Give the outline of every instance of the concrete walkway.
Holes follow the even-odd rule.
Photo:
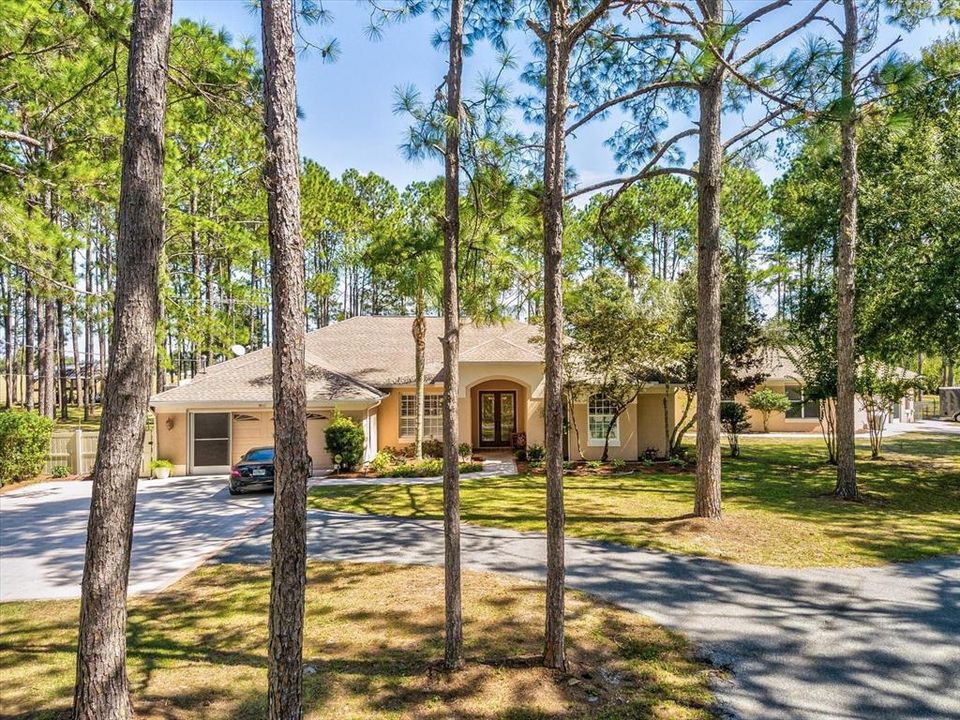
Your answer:
[[[744,566],[571,539],[567,543],[568,584],[641,613],[692,638],[715,663],[732,671],[732,679],[717,688],[722,707],[736,717],[762,719],[835,719],[960,720],[960,556],[910,564],[867,569],[790,570]],[[391,562],[442,565],[442,526],[441,522],[311,511],[308,530],[309,556],[314,559],[354,562]],[[468,526],[463,528],[463,561],[466,568],[499,572],[542,581],[546,543],[540,534]],[[265,562],[269,560],[270,530],[268,521],[247,539],[231,546],[214,560],[228,562]]]

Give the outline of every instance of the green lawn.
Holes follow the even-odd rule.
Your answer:
[[[567,594],[567,621],[570,675],[560,675],[539,666],[543,621],[543,587],[491,574],[464,573],[466,669],[451,676],[437,671],[436,661],[442,657],[443,572],[440,568],[310,563],[306,610],[304,662],[316,671],[303,677],[307,720],[364,720],[452,718],[529,720],[555,718],[706,720],[714,700],[708,686],[710,669],[694,659],[684,639],[634,614],[576,593]],[[166,592],[130,602],[128,666],[137,717],[158,720],[259,720],[266,717],[266,630],[270,577],[269,566],[205,566]],[[74,673],[78,602],[14,602],[0,605],[0,718],[68,718]]]
[[[569,535],[742,562],[790,567],[873,565],[960,552],[960,436],[908,434],[890,439],[885,445],[885,460],[871,461],[865,440],[858,449],[858,467],[863,503],[838,502],[831,495],[836,469],[824,463],[825,451],[818,437],[789,440],[749,436],[743,439],[742,459],[723,458],[724,519],[719,523],[692,518],[694,472],[639,471],[625,476],[567,476],[564,485]],[[467,523],[530,530],[544,530],[544,477],[525,475],[462,482],[462,520]],[[318,488],[311,491],[310,506],[323,509],[425,518],[442,518],[441,487],[436,485]]]

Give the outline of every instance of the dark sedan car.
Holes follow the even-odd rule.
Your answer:
[[[236,495],[248,490],[272,490],[274,486],[274,447],[260,447],[248,450],[235,465],[231,468],[229,490],[231,495]],[[312,468],[312,460],[308,455],[308,463]]]
[[[269,447],[252,448],[244,454],[239,461],[231,469],[229,490],[231,494],[235,495],[247,490],[260,490],[273,489],[274,481],[274,447]]]

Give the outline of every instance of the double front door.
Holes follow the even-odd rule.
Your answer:
[[[480,391],[478,394],[480,427],[479,442],[480,447],[497,448],[507,448],[512,446],[512,436],[516,431],[516,391]]]

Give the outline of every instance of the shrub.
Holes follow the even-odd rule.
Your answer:
[[[614,470],[623,470],[626,466],[626,461],[621,458],[615,458],[612,463]]]
[[[385,468],[380,474],[383,477],[399,478],[416,477],[435,477],[443,474],[443,460],[432,458],[417,462],[406,462]],[[458,465],[461,473],[482,471],[482,463],[476,462],[463,462]]]
[[[33,413],[14,411],[0,411],[0,485],[32,478],[40,473],[49,450],[54,424],[52,420]]]
[[[370,463],[370,469],[378,473],[382,473],[389,468],[397,463],[397,458],[385,449],[378,452]]]
[[[596,470],[601,468],[603,464],[600,460],[591,460],[586,463],[586,467],[590,469]]]
[[[414,456],[415,449],[413,444],[409,444],[398,447],[400,448],[390,446],[383,448],[382,452],[389,454],[397,461],[405,458],[411,460]]]
[[[357,467],[362,460],[365,447],[365,439],[363,429],[360,425],[349,418],[336,412],[333,418],[325,430],[326,448],[339,470],[351,470]]]
[[[789,399],[785,394],[777,392],[769,388],[761,388],[749,396],[748,401],[749,407],[760,412],[762,416],[763,432],[768,432],[768,422],[770,414],[775,411],[784,412],[790,409],[791,403]]]
[[[654,447],[647,447],[643,452],[641,456],[641,460],[650,461],[652,464],[652,461],[656,460],[659,455],[658,449]]]
[[[749,427],[749,423],[747,420],[747,407],[739,403],[725,403],[721,405],[721,423],[728,437],[731,450],[731,457],[740,457],[739,435]]]
[[[443,455],[443,445],[442,441],[435,439],[425,439],[422,445],[422,449],[424,457],[427,458],[442,459]]]
[[[472,456],[473,450],[471,443],[461,443],[458,448],[459,452],[460,459],[468,459]]]
[[[527,461],[528,457],[526,448],[517,448],[514,452],[515,458],[519,461]]]
[[[58,465],[53,468],[52,477],[57,478],[66,478],[69,474],[69,468],[62,465]]]
[[[539,462],[545,459],[545,450],[543,446],[538,444],[536,444],[529,447],[527,451],[527,457],[532,462]]]

